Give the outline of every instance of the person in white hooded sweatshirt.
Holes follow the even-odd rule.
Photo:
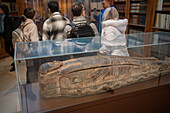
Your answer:
[[[102,42],[101,40],[102,45],[100,53],[110,55],[125,56],[129,56],[128,50],[127,50],[125,34],[127,23],[128,25],[128,20],[126,19],[119,19],[119,14],[115,7],[110,7],[105,10],[102,20],[102,32],[101,37],[102,35]],[[108,50],[106,51],[101,51],[103,50]]]

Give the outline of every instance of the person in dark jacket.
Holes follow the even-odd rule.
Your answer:
[[[2,17],[0,21],[1,21],[1,36],[4,38],[5,50],[14,60],[14,49],[12,43],[12,32],[14,29],[12,25],[13,25],[13,21],[11,16],[9,14],[9,10],[7,6],[8,5],[2,4],[0,4],[0,13],[1,17]],[[13,66],[10,71],[11,73],[11,71],[15,71],[15,67],[13,62],[11,65],[12,66]]]

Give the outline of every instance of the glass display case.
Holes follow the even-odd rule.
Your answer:
[[[156,82],[149,82],[141,87],[137,87],[132,89],[113,94],[109,93],[103,93],[108,90],[107,87],[103,87],[102,91],[100,92],[97,91],[93,93],[86,93],[82,95],[75,96],[76,95],[60,95],[57,97],[53,96],[49,98],[43,98],[45,97],[41,92],[43,86],[42,85],[43,82],[47,82],[52,83],[54,78],[48,79],[54,75],[47,76],[50,77],[44,80],[45,76],[61,67],[68,63],[78,59],[79,61],[84,60],[89,63],[83,64],[83,63],[76,66],[71,65],[66,68],[67,69],[60,71],[66,74],[62,76],[66,76],[68,70],[74,70],[69,73],[75,73],[82,69],[83,65],[92,65],[84,70],[85,71],[92,69],[95,69],[90,72],[93,72],[95,72],[97,68],[106,68],[112,64],[106,65],[101,65],[103,58],[112,56],[114,61],[117,58],[126,58],[130,59],[137,58],[136,62],[141,59],[146,60],[146,59],[163,62],[166,60],[166,62],[170,62],[170,33],[158,32],[150,33],[144,33],[123,35],[113,36],[113,40],[107,40],[107,37],[94,37],[78,38],[47,41],[29,42],[16,43],[15,48],[15,56],[16,72],[18,87],[19,94],[20,98],[21,110],[23,112],[48,112],[58,110],[72,106],[80,105],[87,102],[93,102],[100,99],[108,98],[114,96],[149,88],[151,87],[155,87],[159,84]],[[155,78],[150,78],[145,81],[156,79],[160,76],[155,76]],[[62,82],[66,86],[68,82],[67,80]],[[117,89],[121,89],[122,87],[115,87],[111,90]],[[49,85],[47,88],[54,88],[50,83]],[[138,83],[138,81],[134,81],[132,85]],[[127,73],[123,70],[118,74],[123,73]],[[72,82],[78,81],[75,77]],[[146,79],[140,78],[138,78],[143,81]],[[126,68],[129,73],[130,68]],[[151,70],[158,67],[148,69]],[[113,53],[118,50],[118,53]],[[104,59],[104,64],[107,63]],[[164,72],[165,68],[164,67],[162,72]],[[73,75],[76,76],[82,76],[81,75]],[[162,62],[157,64],[163,64]],[[123,87],[126,86],[124,83]],[[100,67],[98,65],[98,61],[99,63]],[[168,70],[166,73],[170,72]],[[87,72],[84,73],[88,75]],[[96,74],[99,76],[101,74]],[[68,90],[70,88],[65,88]],[[93,74],[91,73],[92,78]],[[56,66],[56,62],[58,63]],[[90,85],[87,87],[91,87]],[[92,66],[94,65],[97,67]],[[130,62],[130,60],[127,61]],[[115,65],[117,61],[116,60]],[[128,85],[132,84],[127,84]]]

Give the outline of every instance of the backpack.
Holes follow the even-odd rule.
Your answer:
[[[15,42],[24,42],[24,36],[23,31],[24,27],[25,27],[29,24],[31,23],[28,23],[22,27],[20,26],[12,32],[12,38],[13,36],[12,40],[13,46],[15,46]]]
[[[73,38],[86,37],[90,37],[91,35],[91,37],[95,36],[95,34],[92,28],[89,23],[83,23],[77,24],[71,23],[66,25],[70,25],[72,28],[70,32],[70,36],[67,37],[69,38]]]

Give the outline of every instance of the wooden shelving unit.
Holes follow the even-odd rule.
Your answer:
[[[166,26],[167,27],[158,26],[157,19],[157,14],[164,15],[169,15],[170,15],[170,10],[170,9],[166,7],[168,7],[169,7],[170,1],[166,0],[127,0],[121,1],[117,0],[113,2],[116,7],[124,3],[126,7],[124,12],[125,14],[125,18],[127,18],[129,22],[127,28],[126,34],[130,34],[144,32],[158,32],[156,31],[170,32],[170,24],[169,27],[165,21],[167,20],[167,19],[163,21]],[[148,57],[150,56],[151,52],[151,47],[144,47],[142,51],[143,52],[143,56]],[[147,43],[152,41],[151,36],[144,36],[144,43]],[[163,20],[159,20],[159,24],[163,22],[161,21]],[[165,9],[163,5],[165,5],[164,2],[166,2],[166,3]],[[133,51],[132,50],[133,54],[137,54],[135,53],[137,52]],[[121,15],[122,11],[121,13],[118,13]],[[143,9],[140,8],[143,7]],[[169,20],[170,18],[170,16],[169,16]],[[160,18],[162,19],[162,17]]]
[[[141,15],[146,15],[146,13],[144,12],[132,12],[129,14]]]
[[[118,10],[120,15],[124,15],[124,17],[128,19],[129,23],[127,27],[126,35],[132,32],[129,32],[131,28],[136,29],[142,29],[144,30],[140,32],[154,32],[159,31],[170,32],[170,28],[167,27],[169,26],[166,26],[167,28],[164,27],[164,28],[156,26],[156,17],[158,13],[161,14],[163,14],[170,15],[170,11],[169,9],[165,10],[166,9],[159,10],[157,9],[160,1],[161,3],[162,1],[162,8],[164,3],[164,2],[168,2],[168,5],[170,2],[166,0],[161,1],[163,0],[158,1],[160,0],[126,0],[122,1],[116,0],[115,1],[111,3],[113,4],[117,7],[122,4],[125,4],[125,11],[119,11],[119,7]],[[142,6],[146,7],[145,8],[142,12],[141,7]],[[166,7],[168,7],[167,4]],[[169,17],[170,19],[170,16]],[[141,21],[143,22],[140,22]]]
[[[133,3],[143,2],[145,0],[130,0],[132,4]]]
[[[166,14],[170,14],[170,11],[162,10],[161,11],[159,10],[154,11],[157,13]]]
[[[131,23],[127,24],[130,26],[134,26],[141,27],[145,28],[145,25],[135,24]]]
[[[154,24],[155,22],[153,29],[153,31],[161,31],[170,32],[170,1],[168,0],[156,0],[157,2],[155,13],[155,19]]]
[[[139,28],[139,32],[147,32],[160,31],[164,31],[169,32],[169,28],[164,28],[156,26],[156,18],[157,14],[170,14],[170,11],[164,10],[166,9],[158,10],[157,8],[158,0],[110,0],[111,4],[115,5],[118,9],[120,19],[127,18],[129,22],[126,33],[127,34],[132,33],[128,31],[134,31],[132,30],[128,30],[131,29],[138,30]],[[95,8],[98,13],[100,12],[102,8],[101,1],[99,0],[92,0],[84,2],[87,11],[86,12],[89,19],[89,21],[95,21],[93,17],[94,9]],[[69,1],[65,0],[60,0],[61,4],[60,3],[61,8],[60,8],[63,15],[68,15],[70,20],[72,17],[71,10],[69,10],[70,7],[74,0]],[[24,9],[24,0],[16,0],[17,4],[20,7],[16,7],[18,8],[18,13],[19,15],[23,14],[23,10],[20,9]],[[47,7],[45,4],[47,4],[47,0],[44,0],[42,5],[40,6],[43,6],[44,11],[46,11]],[[167,2],[169,0],[162,0]],[[44,12],[44,14],[47,14],[47,12]],[[168,7],[167,4],[166,7]],[[143,8],[145,9],[142,9]],[[138,19],[135,19],[136,18]]]
[[[114,4],[118,9],[119,14],[119,18],[125,18],[126,4],[126,0],[120,1],[118,1],[114,0]],[[111,2],[111,4],[112,4],[112,3]]]
[[[163,31],[165,31],[169,32],[169,28],[163,28],[156,26],[156,18],[157,14],[170,14],[170,10],[167,10],[167,6],[168,8],[169,6],[169,0],[110,0],[110,3],[114,5],[118,8],[118,13],[119,11],[120,18],[127,18],[129,21],[129,26],[128,24],[126,34],[130,33],[129,30],[132,26],[134,29],[138,29],[138,27],[143,28],[143,32]],[[90,22],[91,21],[94,21],[93,17],[92,17],[94,10],[95,7],[98,13],[102,10],[101,1],[99,0],[88,0],[86,1],[84,0],[85,5],[87,10],[86,12],[89,17]],[[60,3],[61,1],[60,7],[62,13],[63,11],[63,14],[68,14],[69,18],[72,18],[71,10],[68,10],[72,3],[73,5],[74,0],[66,1],[68,0],[59,0]],[[17,6],[19,6],[17,10],[19,15],[23,14],[24,4],[24,0],[16,0]],[[166,7],[166,8],[162,8],[162,10],[158,9],[157,5],[161,5],[157,3],[161,2],[160,1],[166,2]],[[140,22],[134,22],[136,23],[131,22],[133,15],[136,15],[136,17],[141,18],[139,21],[142,21],[142,25]],[[47,7],[45,4],[47,4],[47,0],[43,0],[43,4],[40,6],[43,6],[44,11],[46,11]],[[99,4],[94,7],[92,7],[94,2],[99,3]],[[143,11],[142,11],[141,7],[145,7]],[[134,10],[138,9],[138,11],[137,12]],[[47,14],[47,12],[44,12],[44,14]],[[162,5],[165,5],[165,4],[162,3]],[[139,6],[136,6],[137,5]],[[134,28],[135,27],[137,28]]]
[[[170,29],[163,28],[153,27],[154,31],[159,30],[167,32],[170,32]]]
[[[122,4],[126,3],[126,0],[122,1],[116,1],[113,3],[124,3]]]

